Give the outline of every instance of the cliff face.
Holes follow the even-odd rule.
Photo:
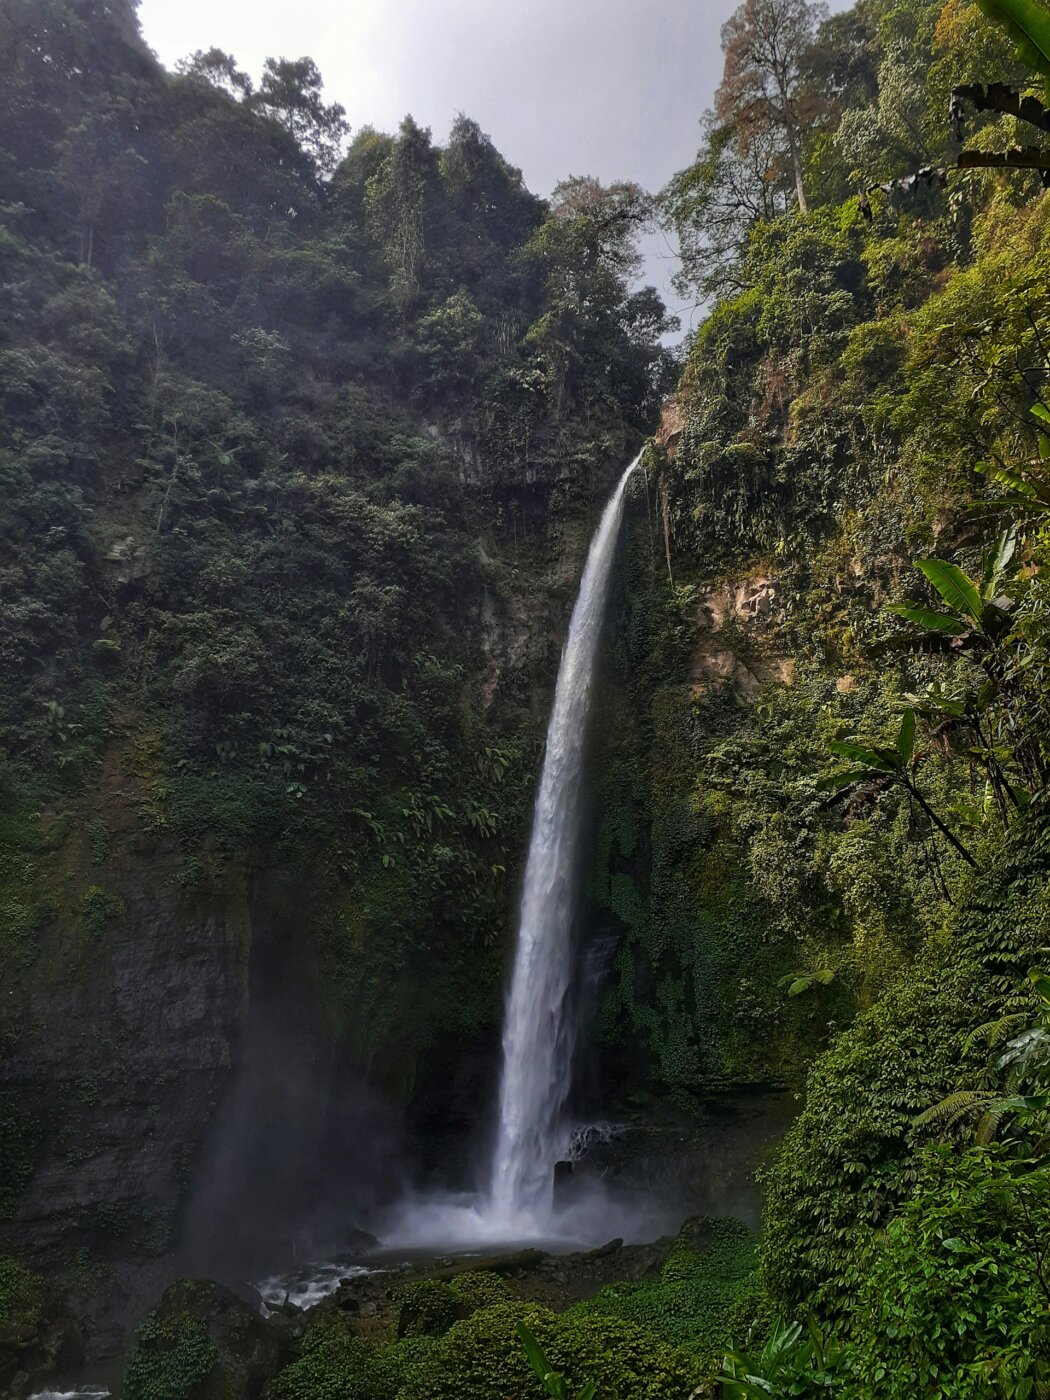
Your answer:
[[[248,1005],[248,969],[252,932],[244,871],[229,863],[188,889],[182,855],[171,838],[149,829],[149,739],[130,728],[106,753],[96,790],[69,809],[24,814],[20,904],[28,930],[22,956],[8,964],[4,981],[5,1054],[0,1070],[6,1128],[5,1181],[10,1217],[3,1231],[9,1248],[59,1280],[78,1267],[93,1279],[81,1301],[103,1313],[139,1305],[134,1274],[170,1250],[176,1235],[178,1214],[205,1129],[222,1095]]]
[[[3,988],[4,1057],[0,1065],[4,1139],[4,1247],[75,1293],[93,1349],[109,1350],[167,1278],[204,1268],[235,1280],[266,1264],[296,1235],[329,1244],[332,1219],[359,1219],[402,1186],[415,1156],[406,1135],[430,1131],[458,1155],[436,1169],[463,1172],[462,1155],[493,1093],[504,965],[540,739],[587,520],[555,520],[550,533],[511,549],[490,537],[477,545],[490,582],[460,610],[477,660],[463,680],[464,702],[484,717],[483,740],[503,763],[509,738],[526,744],[496,812],[507,865],[494,875],[499,924],[486,932],[478,959],[457,939],[458,901],[431,900],[426,930],[397,906],[404,889],[397,865],[348,870],[345,839],[332,824],[318,829],[315,841],[231,849],[227,836],[201,825],[191,838],[180,820],[180,795],[158,736],[130,709],[116,719],[87,789],[36,813],[25,805],[3,825],[9,953]]]
[[[11,1145],[6,1247],[76,1292],[94,1347],[106,1350],[169,1276],[202,1270],[236,1281],[265,1266],[293,1237],[331,1248],[335,1221],[361,1222],[428,1160],[431,1179],[469,1180],[473,1152],[480,1152],[494,1087],[505,967],[550,690],[590,526],[586,516],[551,513],[544,535],[522,543],[487,535],[477,545],[489,582],[465,613],[476,650],[464,690],[486,720],[481,744],[505,751],[510,735],[526,745],[494,814],[507,860],[497,879],[501,922],[470,952],[458,896],[431,903],[427,928],[404,916],[399,866],[348,870],[340,834],[328,824],[314,846],[270,844],[233,852],[202,828],[192,845],[179,824],[161,745],[134,714],[124,715],[102,755],[93,787],[59,809],[25,814],[9,853],[24,878],[18,898],[25,946],[6,980],[3,1093]],[[669,654],[657,525],[635,500],[619,577],[594,757],[594,885],[584,937],[607,939],[598,1022],[601,1074],[581,1077],[593,1107],[604,1107],[631,1092],[739,1093],[783,1082],[782,1049],[758,1049],[764,1035],[744,1027],[734,1062],[706,963],[742,956],[732,912],[747,890],[733,873],[706,873],[686,835],[697,823],[671,717],[705,694],[746,703],[771,617],[776,588],[768,579],[702,588]],[[742,626],[757,642],[726,676],[712,675],[710,658],[727,652],[714,624]],[[723,1189],[742,1202],[749,1188],[738,1171]],[[751,1154],[767,1139],[748,1128]],[[724,996],[736,997],[728,965]],[[674,957],[692,969],[682,982]]]

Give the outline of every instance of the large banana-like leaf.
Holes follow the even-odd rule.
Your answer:
[[[994,600],[1016,551],[1017,532],[1015,527],[1008,527],[1001,533],[995,551],[990,550],[985,553],[984,562],[982,597],[990,603]]]
[[[841,770],[824,776],[817,780],[816,786],[818,790],[827,791],[838,791],[855,783],[871,779],[871,771],[869,767],[859,769]]]
[[[859,763],[870,769],[888,773],[894,772],[898,766],[897,754],[891,755],[884,751],[845,741],[831,741],[828,746],[832,753]]]
[[[886,605],[889,611],[928,630],[951,635],[960,635],[969,630],[968,625],[958,617],[938,612],[914,603]]]
[[[1046,79],[1050,79],[1050,12],[1037,0],[975,0],[983,13],[1004,28],[1017,45],[1017,56],[1020,61],[1042,75]],[[1050,92],[1050,82],[1046,85]]]
[[[1006,487],[1017,494],[1035,499],[1044,499],[1050,501],[1050,493],[1044,486],[1044,494],[1040,496],[1038,483],[1021,472],[987,462],[977,462],[973,470]]]
[[[979,623],[981,619],[982,599],[976,586],[958,566],[939,559],[918,560],[916,565],[949,606],[961,616],[968,616],[975,622]]]

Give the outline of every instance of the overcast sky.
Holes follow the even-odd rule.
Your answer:
[[[604,180],[631,179],[654,192],[696,155],[701,112],[709,105],[721,74],[720,27],[739,0],[340,0],[141,0],[140,13],[145,36],[166,66],[199,49],[216,46],[232,54],[257,79],[265,56],[313,57],[324,75],[327,98],[343,103],[353,130],[369,124],[391,132],[409,111],[441,143],[458,111],[476,119],[507,159],[522,169],[529,188],[544,196],[567,174],[589,174]],[[647,242],[647,275],[670,304],[678,304],[667,282],[675,266],[672,248],[658,235]]]

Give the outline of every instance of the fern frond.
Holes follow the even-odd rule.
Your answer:
[[[1001,1123],[1009,1114],[1010,1110],[1005,1102],[1001,1102],[992,1106],[983,1114],[977,1125],[975,1136],[976,1143],[981,1146],[987,1146],[996,1138]]]
[[[990,1049],[994,1049],[1009,1039],[1018,1028],[1027,1024],[1027,1017],[1022,1013],[1014,1013],[1002,1017],[995,1021],[985,1023],[972,1031],[963,1044],[964,1053],[968,1053],[974,1045],[980,1043],[985,1045]]]
[[[915,1128],[932,1127],[946,1133],[959,1122],[985,1111],[999,1100],[999,1095],[986,1091],[968,1089],[956,1091],[913,1118]]]

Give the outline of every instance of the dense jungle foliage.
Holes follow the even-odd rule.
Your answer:
[[[473,121],[460,117],[443,149],[408,117],[393,137],[364,128],[349,141],[341,109],[325,103],[313,63],[271,61],[257,89],[224,53],[200,53],[167,74],[141,41],[132,3],[4,3],[0,15],[4,78],[0,125],[2,336],[3,624],[0,717],[4,827],[5,946],[13,959],[32,963],[55,896],[24,889],[40,843],[33,813],[75,807],[104,864],[107,816],[77,801],[98,786],[102,755],[121,745],[136,755],[141,826],[181,847],[185,888],[214,884],[225,861],[264,851],[304,870],[320,855],[333,983],[382,1018],[386,988],[407,961],[427,970],[453,935],[463,958],[436,962],[452,980],[434,1016],[478,1020],[500,976],[507,865],[516,862],[541,725],[531,697],[550,664],[544,654],[498,689],[498,658],[486,648],[480,614],[547,564],[541,528],[582,512],[651,422],[667,375],[663,310],[652,291],[631,289],[634,259],[615,193],[568,183],[549,203],[534,197]],[[355,975],[351,951],[381,926],[384,946]]]
[[[227,898],[230,874],[263,866],[294,873],[304,952],[335,1030],[377,1080],[406,1100],[432,1047],[469,1044],[497,1019],[507,926],[560,629],[595,504],[656,419],[673,377],[658,297],[636,287],[636,230],[663,219],[683,248],[681,286],[704,310],[647,459],[651,503],[628,527],[595,756],[588,918],[615,946],[594,1029],[622,1111],[772,1087],[797,1093],[801,1112],[766,1170],[762,1237],[724,1220],[700,1249],[680,1241],[654,1278],[614,1285],[560,1313],[521,1299],[501,1281],[432,1283],[403,1300],[395,1336],[333,1310],[309,1321],[269,1385],[274,1400],[572,1395],[643,1396],[1039,1397],[1050,1394],[1050,828],[1048,824],[1050,615],[1050,194],[1046,193],[1050,11],[1038,0],[862,0],[833,16],[807,0],[745,0],[723,32],[726,66],[696,161],[657,195],[575,178],[541,201],[465,116],[441,149],[408,117],[396,135],[349,130],[310,61],[270,60],[257,87],[226,53],[199,53],[167,74],[141,42],[131,0],[0,0],[0,473],[3,483],[0,664],[0,909],[7,990],[80,969],[124,917],[119,861],[130,843],[172,853],[179,899]],[[191,1293],[140,1327],[124,1380],[127,1400],[197,1400],[227,1365]],[[12,1216],[55,1128],[13,1091],[0,1101],[0,1210]],[[0,1258],[0,1341],[22,1346],[39,1333],[46,1284],[23,1260]],[[4,1055],[26,1029],[5,1009]],[[133,836],[111,818],[116,800],[133,810]],[[550,1370],[536,1376],[519,1324]]]

